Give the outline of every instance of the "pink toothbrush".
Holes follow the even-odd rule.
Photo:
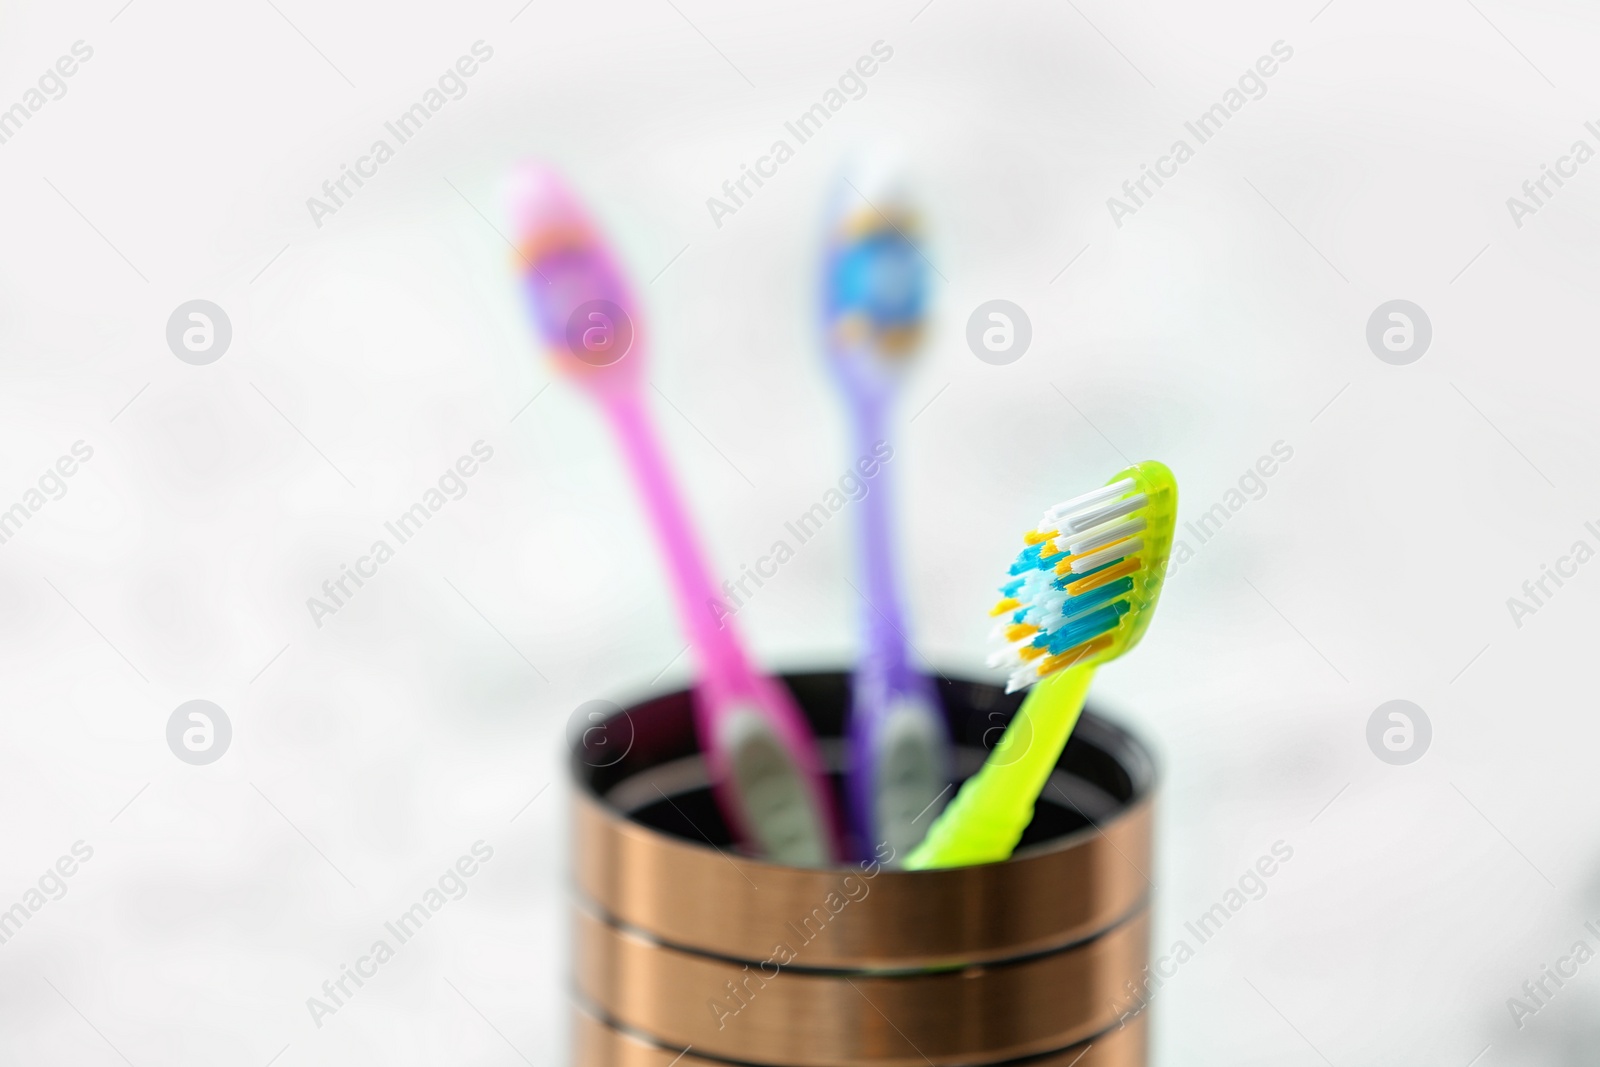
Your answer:
[[[798,866],[823,866],[837,859],[834,807],[811,732],[786,687],[752,668],[725,612],[716,611],[720,599],[657,441],[643,398],[646,338],[636,302],[581,204],[551,168],[527,163],[513,174],[510,204],[522,265],[522,280],[539,334],[558,368],[592,395],[613,427],[653,525],[672,578],[680,620],[699,661],[701,678],[694,692],[697,734],[724,814],[736,836],[752,850],[773,861]]]

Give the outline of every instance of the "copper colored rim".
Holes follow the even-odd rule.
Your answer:
[[[754,1064],[818,1067],[907,1067],[997,1062],[1063,1049],[1116,1025],[1125,983],[1138,981],[1148,954],[1149,913],[1143,912],[1091,941],[1066,950],[1000,964],[894,976],[806,972],[740,964],[665,947],[608,925],[581,909],[574,909],[577,993],[609,1019],[680,1049],[690,1047],[709,1057]]]
[[[729,1061],[705,1058],[694,1053],[656,1044],[641,1036],[608,1024],[580,1006],[573,1006],[573,1067],[727,1067]],[[1147,1013],[1142,1013],[1091,1039],[1062,1050],[1019,1061],[1007,1061],[1004,1067],[1144,1067],[1147,1060]],[[972,1061],[978,1063],[999,1061]]]

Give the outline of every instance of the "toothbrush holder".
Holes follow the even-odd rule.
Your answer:
[[[885,845],[849,864],[823,869],[793,869],[741,855],[718,811],[695,739],[690,693],[678,692],[643,701],[592,726],[572,742],[574,997],[572,1063],[577,1067],[957,1067],[1027,1060],[1030,1067],[1144,1067],[1148,1015],[1139,1011],[1148,955],[1154,763],[1146,748],[1124,729],[1086,710],[1060,760],[1016,853],[1002,864],[913,872],[896,869]],[[955,744],[958,777],[974,774],[1022,700],[988,684],[940,678],[935,684]],[[842,778],[849,675],[805,672],[783,677],[812,726],[837,789]]]

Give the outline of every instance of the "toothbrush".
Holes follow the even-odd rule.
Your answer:
[[[836,859],[834,809],[811,730],[784,685],[754,670],[726,616],[643,402],[648,346],[639,308],[598,231],[575,196],[552,170],[532,163],[515,172],[510,198],[523,270],[521,278],[538,332],[558,368],[594,398],[616,434],[668,565],[680,619],[698,660],[700,679],[694,693],[696,731],[722,810],[736,837],[762,857],[793,866],[823,866]]]
[[[902,603],[895,572],[887,471],[880,470],[861,503],[858,537],[858,569],[864,588],[865,651],[853,679],[847,795],[858,849],[870,852],[885,843],[902,856],[922,839],[950,782],[949,743],[945,720],[931,682],[913,669],[908,654]],[[884,437],[888,410],[923,333],[927,276],[926,264],[912,242],[919,233],[918,217],[909,203],[898,175],[880,159],[874,169],[861,169],[843,184],[823,263],[823,316],[826,352],[847,400],[858,455],[868,455]]]
[[[1027,546],[1014,563],[993,615],[1010,617],[996,630],[1007,646],[990,658],[990,666],[1011,666],[1007,692],[1034,686],[977,775],[968,780],[906,861],[908,869],[956,867],[1008,859],[1033,815],[1035,804],[1078,719],[1096,667],[1134,648],[1150,623],[1163,582],[1175,525],[1178,487],[1165,465],[1149,460],[1118,473],[1106,486],[1051,508],[1025,539]]]

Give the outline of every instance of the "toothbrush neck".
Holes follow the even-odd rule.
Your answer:
[[[631,472],[657,536],[658,543],[668,565],[680,621],[701,668],[701,684],[729,692],[740,689],[751,671],[735,636],[731,605],[714,583],[649,418],[647,409],[639,395],[608,398],[603,406],[620,440]]]
[[[864,459],[878,466],[875,476],[861,479],[867,490],[859,502],[860,520],[856,525],[858,531],[861,591],[868,602],[863,608],[867,633],[867,649],[873,665],[892,679],[902,677],[908,668],[900,597],[896,578],[897,562],[892,551],[890,480],[887,463],[877,458],[874,450],[887,440],[887,397],[859,397],[855,407],[856,445],[852,465]],[[855,467],[858,477],[863,472]]]

